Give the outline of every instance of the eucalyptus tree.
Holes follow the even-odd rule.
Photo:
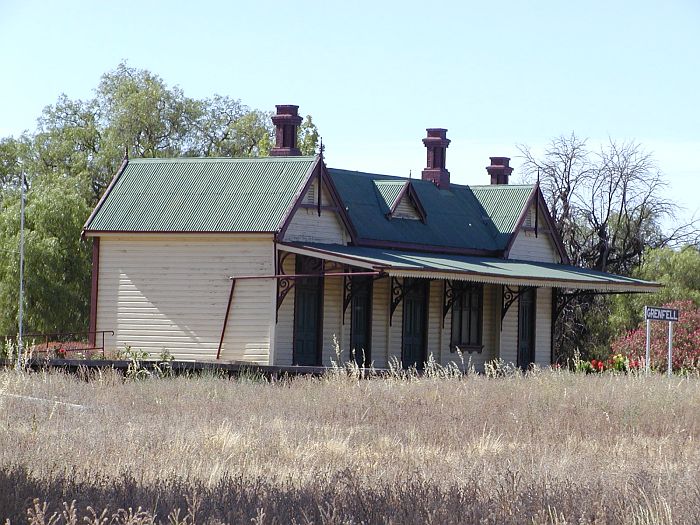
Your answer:
[[[36,131],[16,137],[0,138],[0,319],[0,332],[7,334],[16,331],[18,274],[17,243],[19,232],[19,184],[23,172],[26,177],[27,200],[26,249],[27,329],[31,331],[74,331],[87,329],[90,288],[90,243],[80,238],[82,225],[121,164],[127,151],[130,157],[215,156],[242,157],[264,155],[270,151],[273,130],[269,112],[250,108],[237,99],[222,94],[200,99],[188,97],[178,86],[170,86],[157,74],[122,63],[102,76],[92,97],[85,100],[71,98],[64,93],[39,116]],[[314,154],[319,133],[308,116],[299,137],[303,154]]]

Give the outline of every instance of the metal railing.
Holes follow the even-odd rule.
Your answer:
[[[108,330],[101,331],[71,332],[23,334],[24,347],[24,352],[45,352],[48,354],[52,353],[59,358],[67,358],[70,352],[101,352],[102,358],[105,359],[105,334],[114,335],[114,331]],[[4,340],[16,340],[18,336],[6,336]],[[97,345],[99,341],[102,345]]]

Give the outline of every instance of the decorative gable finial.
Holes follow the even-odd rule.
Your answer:
[[[125,145],[124,150],[124,160],[128,160],[129,158],[129,154],[128,145]]]

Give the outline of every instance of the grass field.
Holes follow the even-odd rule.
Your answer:
[[[60,511],[52,523],[339,523],[583,523],[700,524],[700,379],[611,375],[587,376],[561,372],[542,372],[524,376],[361,380],[346,378],[298,379],[270,384],[252,379],[226,380],[214,376],[126,381],[114,371],[88,378],[52,373],[21,374],[0,372],[0,516],[14,523],[49,523],[53,512]]]

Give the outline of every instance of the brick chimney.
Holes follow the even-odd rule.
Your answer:
[[[450,140],[446,138],[447,129],[439,128],[427,128],[427,137],[422,140],[427,150],[427,166],[422,172],[422,179],[431,181],[441,189],[449,189],[450,183],[450,176],[449,171],[445,169],[446,150],[450,143]]]
[[[277,113],[271,118],[276,128],[276,138],[275,145],[270,152],[270,156],[300,156],[301,152],[297,147],[297,129],[303,120],[298,114],[298,106],[294,105],[276,105]]]
[[[506,157],[490,157],[491,164],[485,168],[490,176],[492,186],[493,185],[508,185],[509,176],[513,170],[509,165],[510,158]]]

